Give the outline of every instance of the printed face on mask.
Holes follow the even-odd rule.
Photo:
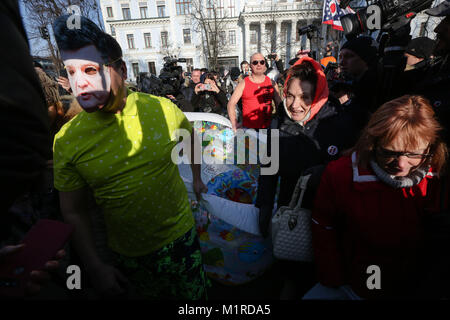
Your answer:
[[[94,112],[103,107],[107,102],[110,95],[111,79],[109,67],[105,65],[100,53],[94,45],[90,45],[74,51],[62,51],[61,54],[68,76],[71,88],[81,107],[87,112]]]

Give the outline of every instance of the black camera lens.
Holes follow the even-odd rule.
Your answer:
[[[356,35],[362,33],[364,30],[359,18],[359,12],[355,14],[348,14],[340,18],[342,26],[346,35]]]

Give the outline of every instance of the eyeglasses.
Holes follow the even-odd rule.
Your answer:
[[[265,60],[261,60],[257,61],[259,60],[255,60],[251,62],[253,63],[252,64],[256,66],[257,64],[258,66],[258,62],[260,65],[265,65]]]
[[[407,152],[399,152],[386,149],[379,147],[378,148],[378,155],[384,158],[393,158],[397,159],[402,156],[405,156],[411,159],[421,159],[428,158],[432,156],[432,154],[426,153],[422,154]]]

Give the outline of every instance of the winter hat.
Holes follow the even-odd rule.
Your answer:
[[[343,45],[341,49],[348,49],[352,51],[359,56],[362,60],[366,62],[367,65],[371,65],[376,61],[377,57],[377,52],[378,50],[375,41],[371,37],[363,36],[348,41]]]
[[[230,78],[234,81],[239,77],[240,73],[240,69],[237,67],[233,67],[230,72]]]
[[[418,58],[429,59],[432,54],[433,49],[435,45],[435,43],[432,39],[425,37],[417,37],[419,38],[412,39],[408,45],[406,51],[406,53],[410,54]]]
[[[313,100],[310,112],[311,113],[307,121],[309,121],[314,118],[314,117],[320,110],[325,104],[328,101],[329,91],[327,80],[322,68],[318,62],[313,59],[309,57],[303,57],[296,62],[290,69],[296,66],[301,64],[305,61],[308,61],[316,71],[317,75],[316,91],[315,96]],[[286,96],[286,94],[290,77],[289,71],[284,84],[284,91]]]

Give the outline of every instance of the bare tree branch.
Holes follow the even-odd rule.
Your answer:
[[[227,23],[228,15],[227,11],[225,9],[225,0],[191,0],[190,14],[193,22],[194,29],[196,32],[201,33],[202,39],[203,49],[208,65],[209,69],[215,70],[218,66],[218,57],[226,51],[226,47],[223,42],[223,38],[221,36],[221,32],[225,32]]]
[[[92,20],[102,27],[102,24],[100,20],[99,9],[96,0],[21,0],[25,9],[24,24],[30,39],[37,39],[41,36],[39,32],[41,27],[47,27],[49,30],[51,25],[57,17],[68,13],[67,8],[72,5],[77,5],[80,9],[80,14]],[[62,63],[56,46],[52,39],[45,39],[47,43],[47,56],[50,56],[58,73]],[[39,50],[39,54],[45,53],[45,49]]]

